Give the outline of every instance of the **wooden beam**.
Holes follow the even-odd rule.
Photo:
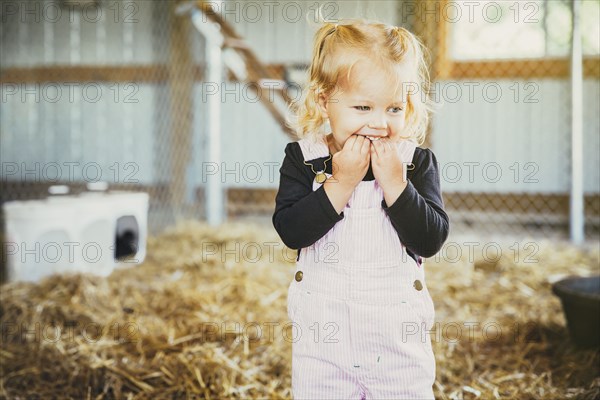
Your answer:
[[[505,212],[561,215],[568,217],[569,213],[569,194],[513,193],[454,192],[445,192],[444,197],[445,205],[447,210],[461,210],[495,212]],[[585,196],[585,210],[586,216],[600,216],[600,197],[596,194],[589,194]]]
[[[124,82],[163,83],[168,80],[168,66],[162,65],[101,66],[86,66],[57,65],[41,67],[13,67],[0,70],[0,83],[85,82]],[[439,65],[432,67],[432,73],[437,70],[442,72],[436,78],[441,79],[467,79],[520,78],[524,79],[535,78],[567,78],[569,73],[569,65],[567,59],[535,59],[529,60],[458,61],[452,62],[442,62],[443,68]],[[585,58],[583,62],[584,77],[600,79],[600,58]],[[285,64],[275,63],[266,65],[274,79],[284,79]],[[194,64],[191,68],[191,74],[194,81],[202,81],[204,66]],[[227,77],[234,82],[238,79],[230,72]]]
[[[569,194],[514,193],[452,192],[445,192],[443,195],[446,208],[449,212],[456,211],[465,211],[489,213],[500,213],[529,214],[533,217],[540,216],[558,216],[569,217]],[[255,189],[229,188],[228,193],[228,209],[235,214],[247,212],[254,210],[267,210],[271,211],[275,201],[277,189]],[[585,214],[587,218],[600,217],[600,196],[596,194],[587,194],[585,198]]]
[[[169,65],[151,65],[109,66],[91,66],[56,65],[41,67],[13,67],[0,70],[0,83],[33,83],[56,82],[129,82],[152,83],[165,83],[169,77]],[[266,65],[273,79],[284,79],[285,65],[280,62]],[[192,65],[190,69],[191,73],[191,80],[198,82],[203,80],[204,65]],[[228,78],[232,81],[237,81],[235,75],[229,71]]]
[[[443,70],[437,79],[526,79],[537,78],[541,79],[546,78],[568,78],[570,73],[569,59],[556,58],[554,59],[501,60],[483,61],[452,61],[447,63],[447,68]],[[584,77],[600,79],[600,58],[585,58],[583,62]]]
[[[0,70],[0,83],[32,83],[55,82],[139,82],[158,83],[165,82],[168,78],[168,66],[162,65],[140,65],[118,66],[100,66],[86,65],[82,66],[64,65],[52,65],[54,66],[34,67],[13,67]],[[202,66],[194,66],[192,72],[194,80],[202,80]]]

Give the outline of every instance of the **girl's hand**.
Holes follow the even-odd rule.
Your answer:
[[[370,152],[373,174],[378,183],[384,191],[384,197],[387,205],[390,206],[394,203],[407,186],[407,182],[404,178],[404,161],[400,159],[396,144],[392,142],[389,139],[385,138],[371,142]]]
[[[332,160],[332,174],[334,179],[342,185],[352,189],[362,181],[369,167],[371,157],[370,146],[370,140],[361,135],[351,135],[346,141],[341,151],[334,154]]]

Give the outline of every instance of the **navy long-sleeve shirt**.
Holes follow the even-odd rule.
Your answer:
[[[431,257],[440,250],[449,233],[449,219],[444,209],[437,160],[431,150],[416,147],[412,162],[416,168],[407,171],[408,184],[396,201],[389,207],[383,199],[381,204],[398,234],[400,240],[406,247],[411,255],[419,262],[418,256]],[[276,199],[276,206],[272,220],[274,227],[285,245],[292,249],[300,249],[310,246],[325,235],[336,223],[344,218],[344,211],[338,214],[328,197],[322,184],[315,192],[312,187],[315,175],[309,166],[305,165],[301,148],[297,142],[290,142],[285,149],[285,156],[280,170],[280,184]],[[310,161],[316,170],[322,170],[327,156]],[[363,180],[374,180],[372,169],[370,165]],[[325,169],[327,173],[332,174],[332,163],[328,162]]]

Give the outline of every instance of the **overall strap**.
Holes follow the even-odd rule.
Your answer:
[[[310,138],[304,138],[298,141],[305,161],[309,161],[315,159],[330,156],[329,148],[323,137],[319,136],[315,142]]]
[[[310,161],[319,158],[326,157],[330,154],[328,145],[325,141],[323,136],[319,136],[316,141],[309,138],[304,138],[299,140],[298,143],[301,149],[303,155],[304,161]],[[302,249],[298,249],[297,258],[296,262],[299,260],[300,254]]]
[[[411,163],[413,159],[415,150],[417,146],[414,142],[407,140],[402,140],[397,144],[397,148],[399,152],[400,158],[406,163]]]

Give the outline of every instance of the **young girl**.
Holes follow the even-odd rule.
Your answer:
[[[348,24],[324,24],[316,34],[306,97],[297,113],[297,131],[302,140],[287,144],[272,223],[288,248],[299,249],[296,272],[288,291],[288,314],[295,327],[292,360],[292,388],[295,399],[432,399],[436,366],[428,332],[434,323],[434,306],[427,287],[421,257],[430,257],[439,251],[448,235],[449,223],[442,199],[436,158],[430,150],[415,147],[423,142],[428,122],[428,105],[422,91],[428,85],[428,76],[419,41],[405,29],[374,22],[354,21]],[[331,132],[322,128],[329,125]]]

